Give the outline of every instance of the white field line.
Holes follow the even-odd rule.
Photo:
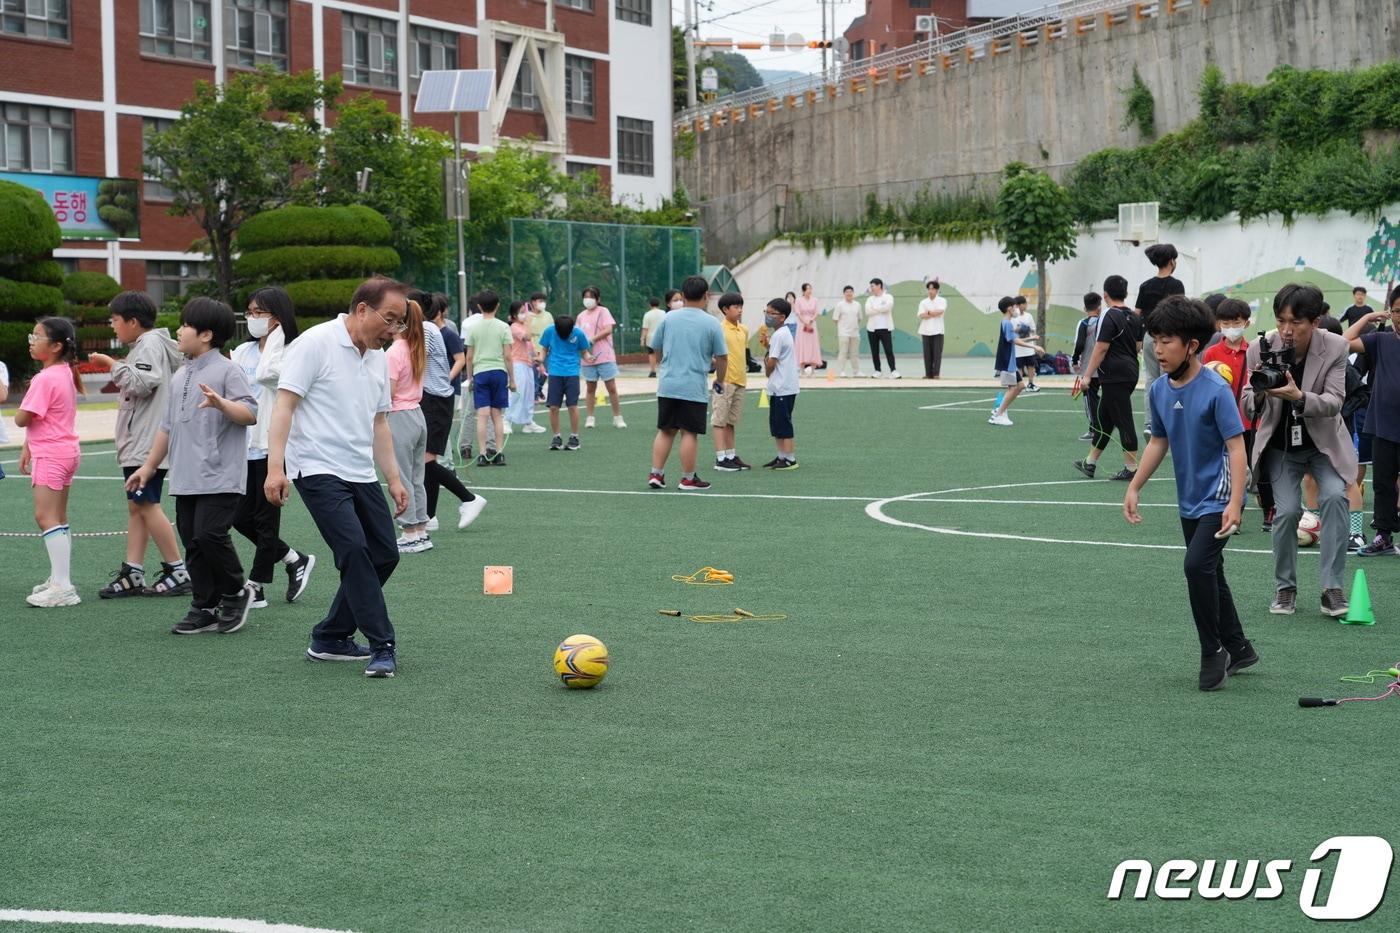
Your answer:
[[[0,921],[46,924],[53,923],[108,926],[135,926],[177,930],[223,931],[223,933],[351,933],[351,931],[338,931],[290,924],[274,923],[251,919],[122,913],[10,909],[0,909]]]

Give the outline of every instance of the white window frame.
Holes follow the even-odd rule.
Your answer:
[[[417,92],[422,72],[432,70],[457,70],[460,52],[458,33],[419,25],[412,25],[410,35],[410,90]],[[428,52],[429,61],[425,63],[422,54],[426,45]]]
[[[618,174],[645,177],[655,177],[655,121],[618,116],[617,120],[616,161]]]
[[[398,89],[397,53],[398,49],[398,23],[392,19],[342,12],[342,74],[347,84],[394,90]],[[358,40],[363,34],[366,53],[365,62],[358,61]]]
[[[142,54],[212,64],[212,40],[211,5],[209,0],[139,0],[140,15],[139,34]],[[203,31],[197,31],[197,21],[202,18],[205,23]]]
[[[286,73],[289,66],[290,27],[290,10],[288,0],[225,0],[225,43],[227,64],[239,68],[253,68],[268,64]],[[250,16],[253,24],[253,46],[249,48],[240,44],[240,21]],[[274,39],[280,22],[281,51],[274,48]],[[252,61],[241,60],[246,57]]]
[[[615,0],[615,18],[620,21],[647,27],[653,26],[653,0]]]
[[[145,172],[145,166],[148,162],[159,161],[150,159],[146,152],[146,142],[150,134],[163,131],[174,125],[175,120],[167,118],[142,117],[143,201],[170,202],[174,200],[174,192],[163,184],[160,179]]]
[[[0,36],[22,36],[27,38],[63,42],[70,41],[70,15],[69,0],[0,0]]]
[[[0,104],[0,170],[14,170],[45,174],[66,174],[74,171],[74,112],[68,109],[5,102]],[[56,163],[54,159],[55,141],[60,139],[65,158]],[[42,159],[37,157],[36,153],[42,153]]]
[[[571,117],[594,118],[596,110],[596,64],[594,59],[565,53],[566,114]]]

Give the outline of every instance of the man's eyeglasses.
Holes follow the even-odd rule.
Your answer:
[[[404,333],[407,329],[407,323],[403,320],[397,320],[386,317],[379,309],[372,308],[371,310],[383,320],[385,324],[389,326],[394,333]]]

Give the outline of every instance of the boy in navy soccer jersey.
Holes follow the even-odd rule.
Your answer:
[[[1240,523],[1246,468],[1242,422],[1231,386],[1215,373],[1203,368],[1199,354],[1216,330],[1215,317],[1203,302],[1173,295],[1156,306],[1148,325],[1163,375],[1152,383],[1147,394],[1153,434],[1122,505],[1128,523],[1142,522],[1137,506],[1141,489],[1170,451],[1174,463],[1181,524],[1187,547],[1184,569],[1191,608],[1201,646],[1200,690],[1220,689],[1229,675],[1258,662],[1258,655],[1244,634],[1224,572],[1223,551],[1231,529]]]

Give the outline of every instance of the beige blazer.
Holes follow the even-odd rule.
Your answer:
[[[1357,471],[1357,456],[1349,433],[1339,414],[1345,395],[1346,371],[1350,344],[1340,336],[1320,329],[1314,331],[1309,343],[1303,377],[1303,417],[1305,426],[1312,441],[1346,483],[1354,482]],[[1269,398],[1258,411],[1255,407],[1253,391],[1246,385],[1241,397],[1246,418],[1257,419],[1251,468],[1258,476],[1258,463],[1276,430],[1286,429],[1286,409],[1293,404],[1277,398]],[[1252,372],[1260,363],[1259,340],[1249,343],[1246,360],[1247,369]],[[1267,337],[1271,349],[1280,349],[1283,344],[1280,336],[1275,332]]]

